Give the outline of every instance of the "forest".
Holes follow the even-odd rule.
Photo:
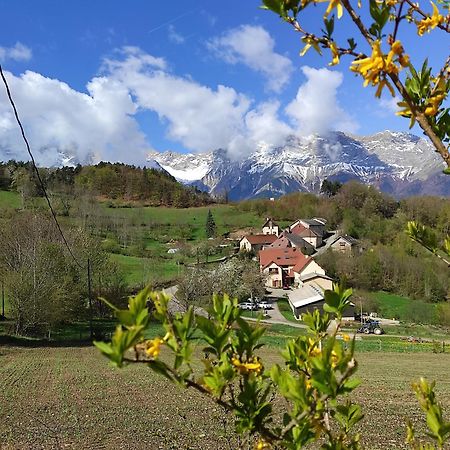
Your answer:
[[[202,206],[213,202],[207,193],[201,191],[194,187],[185,186],[180,183],[166,171],[155,168],[137,167],[121,163],[100,162],[96,165],[54,168],[39,168],[39,173],[46,189],[51,193],[58,194],[58,196],[69,196],[81,192],[88,192],[99,199],[127,202],[139,202],[148,206],[170,206],[182,208],[193,206]],[[11,161],[4,163],[0,163],[0,189],[17,191],[21,194],[24,201],[29,198],[42,196],[37,177],[30,163]]]

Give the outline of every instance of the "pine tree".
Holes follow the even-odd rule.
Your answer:
[[[216,224],[213,217],[211,210],[208,210],[208,212],[206,224],[206,234],[207,238],[211,238],[215,237],[216,233]]]

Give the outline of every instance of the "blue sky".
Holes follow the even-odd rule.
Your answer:
[[[38,158],[44,164],[52,164],[58,149],[77,156],[82,161],[93,154],[96,158],[141,163],[149,149],[200,152],[223,146],[235,155],[249,153],[260,141],[276,146],[290,133],[308,134],[336,129],[362,134],[369,134],[388,129],[407,132],[408,122],[393,115],[394,102],[386,95],[381,102],[375,103],[373,88],[362,88],[362,81],[348,70],[349,58],[336,67],[328,67],[329,54],[322,58],[310,50],[304,58],[299,56],[302,45],[297,34],[272,13],[259,9],[259,0],[231,0],[220,2],[208,0],[159,2],[146,0],[82,0],[72,1],[40,0],[0,1],[3,21],[0,31],[0,61],[7,72],[19,109]],[[436,66],[444,61],[449,48],[447,36],[436,33],[419,40],[413,29],[404,39],[407,50],[414,47],[415,62],[427,57]],[[26,158],[2,92],[0,99],[0,154],[5,160],[12,156]],[[313,28],[327,5],[322,4],[307,13],[303,22]],[[343,39],[353,34],[352,24],[342,21],[336,37]]]

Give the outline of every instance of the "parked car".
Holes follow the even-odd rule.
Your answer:
[[[245,310],[257,310],[258,308],[258,307],[257,303],[253,302],[250,302],[246,301],[248,302],[243,302],[238,305],[240,309]]]
[[[258,308],[262,309],[267,310],[273,309],[273,303],[266,300],[263,300],[257,303],[258,307]]]
[[[369,321],[365,323],[357,330],[358,333],[371,334],[379,335],[384,334],[384,330],[381,327],[379,322],[377,321]]]

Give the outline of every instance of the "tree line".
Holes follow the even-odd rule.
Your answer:
[[[153,168],[140,167],[119,163],[101,162],[97,165],[53,168],[39,168],[40,175],[48,192],[62,196],[73,195],[77,192],[90,192],[97,197],[109,200],[119,200],[133,202],[142,202],[150,206],[170,206],[183,208],[187,207],[208,205],[213,202],[210,196],[195,187],[185,186],[179,182],[166,171]],[[24,202],[34,197],[38,197],[44,195],[36,179],[31,163],[25,162],[10,161],[5,163],[0,163],[0,189],[17,191],[21,194]]]

